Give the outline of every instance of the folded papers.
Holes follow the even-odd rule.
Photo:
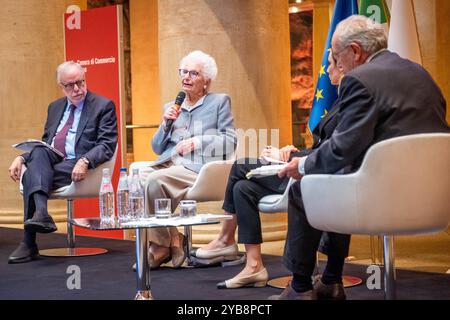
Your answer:
[[[198,214],[192,217],[181,217],[177,216],[163,219],[154,217],[139,220],[135,221],[125,222],[120,225],[125,226],[138,227],[147,226],[176,226],[191,225],[200,224],[204,223],[217,222],[221,220],[225,220],[232,219],[232,215],[228,215],[212,214],[208,213],[206,214]]]
[[[62,158],[65,158],[64,154],[50,145],[43,141],[32,139],[27,139],[29,140],[12,145],[12,147],[19,149],[25,152],[30,152],[36,147],[45,147],[52,151],[56,154]]]
[[[273,175],[277,175],[286,165],[287,164],[281,164],[279,165],[270,165],[262,166],[252,170],[246,174],[246,178],[248,179],[255,178],[259,178]]]

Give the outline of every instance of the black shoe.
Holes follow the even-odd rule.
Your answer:
[[[50,215],[46,215],[38,217],[34,217],[25,221],[24,225],[24,229],[28,232],[41,233],[51,233],[56,231],[57,229],[56,225]]]
[[[22,241],[19,245],[13,252],[9,257],[8,262],[9,264],[24,263],[37,259],[39,256],[39,252],[37,247],[30,248],[23,242]]]
[[[320,280],[318,280],[314,285],[314,290],[318,300],[346,300],[346,296],[344,290],[343,284],[341,283],[335,283],[326,285]]]

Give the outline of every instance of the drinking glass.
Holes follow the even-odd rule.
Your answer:
[[[195,200],[182,200],[180,203],[180,217],[191,217],[196,215],[196,209],[197,209],[196,205],[197,205]]]
[[[171,216],[171,199],[161,198],[163,199],[155,199],[155,215],[157,219],[161,219],[170,218]]]

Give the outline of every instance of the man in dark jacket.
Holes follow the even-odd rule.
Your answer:
[[[280,174],[299,179],[306,174],[327,174],[351,172],[358,169],[368,148],[379,141],[400,136],[419,133],[446,132],[450,131],[445,119],[446,103],[441,91],[426,70],[419,65],[403,58],[387,50],[387,39],[382,27],[368,18],[361,16],[350,16],[338,25],[332,39],[332,52],[337,65],[345,74],[340,87],[340,108],[337,117],[337,125],[331,137],[307,156],[294,158]],[[322,232],[310,226],[306,218],[299,181],[290,189],[288,216],[288,232],[284,255],[284,264],[293,272],[293,281],[280,295],[270,297],[274,299],[345,299],[342,281],[342,269],[349,250],[333,250],[332,243],[337,240],[330,237],[327,265],[320,280],[313,287],[311,280],[316,258],[316,252]]]
[[[84,69],[77,63],[70,61],[57,66],[57,80],[65,96],[51,103],[48,107],[48,113],[42,140],[59,151],[63,156],[59,155],[47,147],[34,147],[32,151],[15,158],[9,169],[10,176],[15,181],[20,180],[23,164],[27,168],[22,177],[24,205],[24,236],[23,240],[9,258],[9,263],[21,263],[30,261],[36,258],[39,254],[36,242],[36,233],[48,233],[56,231],[56,225],[47,210],[47,203],[50,192],[58,188],[84,179],[88,171],[111,159],[114,153],[117,142],[117,123],[114,103],[110,100],[87,91]]]

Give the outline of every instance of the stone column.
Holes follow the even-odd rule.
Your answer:
[[[173,100],[180,88],[180,80],[177,72],[181,58],[193,50],[202,50],[215,58],[218,66],[218,76],[211,91],[227,93],[231,97],[233,113],[236,127],[247,133],[247,138],[253,134],[247,129],[256,129],[254,138],[259,137],[259,146],[255,141],[249,147],[249,139],[240,138],[238,155],[258,156],[261,148],[267,144],[278,145],[286,145],[292,143],[290,87],[290,53],[288,1],[270,0],[160,0],[158,3],[159,49],[161,96],[162,102]],[[280,233],[278,239],[282,239],[285,232],[278,232],[285,227],[285,223],[276,223],[284,219],[282,215],[274,222],[264,222],[267,215],[262,215],[265,239],[274,238],[266,232]],[[194,228],[194,242],[206,242],[213,238],[217,231],[196,232]],[[271,139],[271,128],[279,131],[279,139]],[[219,204],[216,212],[221,212]]]
[[[161,107],[159,77],[158,44],[158,14],[157,1],[139,0],[134,0],[130,2],[130,22],[131,66],[132,88],[132,122],[136,125],[148,125],[159,124],[161,121]],[[150,140],[157,129],[153,128],[137,128],[133,130],[133,151],[134,161],[142,161],[155,160],[157,156],[153,152],[150,145]]]
[[[236,127],[245,130],[252,128],[257,129],[278,129],[280,145],[291,143],[290,70],[290,53],[288,3],[275,0],[230,0],[226,1],[216,0],[164,0],[159,2],[159,49],[161,92],[162,101],[173,100],[180,87],[180,81],[177,72],[181,58],[191,51],[199,49],[213,56],[216,60],[218,67],[218,76],[212,88],[212,92],[224,92],[230,95]],[[261,141],[261,145],[268,143],[275,145],[276,141]]]
[[[321,66],[323,54],[328,33],[330,22],[333,12],[333,4],[328,0],[313,0],[313,74],[314,88],[317,82],[317,78]]]
[[[47,112],[48,103],[63,95],[56,83],[55,72],[57,65],[64,61],[63,22],[62,16],[68,5],[77,4],[85,9],[85,1],[61,0],[51,0],[47,1],[31,0],[24,1],[4,0],[1,3],[2,19],[0,19],[0,41],[2,45],[0,51],[0,92],[1,100],[0,135],[2,139],[0,146],[0,223],[9,226],[22,226],[23,220],[23,207],[22,198],[19,192],[18,183],[14,183],[9,177],[7,169],[13,159],[20,151],[12,148],[11,145],[29,138],[41,139]],[[65,201],[51,201],[50,211],[57,221],[65,221],[66,217]]]

